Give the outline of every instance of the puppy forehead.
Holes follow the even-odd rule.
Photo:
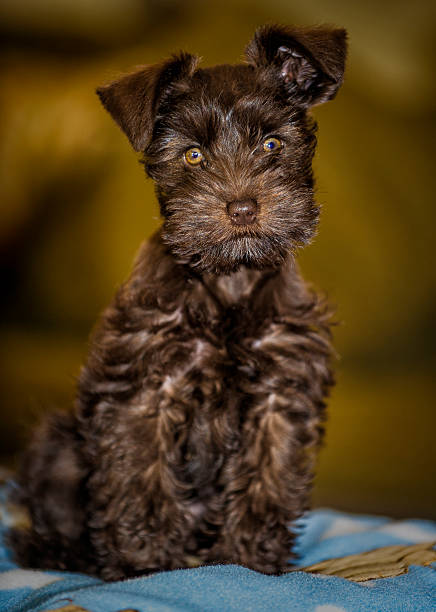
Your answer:
[[[198,70],[176,90],[162,118],[166,127],[188,138],[194,138],[201,143],[217,140],[232,132],[242,134],[271,133],[288,124],[293,113],[289,105],[280,96],[279,87],[262,79],[254,67],[246,65],[221,65]]]

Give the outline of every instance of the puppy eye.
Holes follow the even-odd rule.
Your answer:
[[[266,152],[279,151],[283,146],[283,142],[277,138],[275,137],[269,137],[264,141],[263,146],[263,150]]]
[[[200,148],[196,147],[193,147],[189,149],[184,153],[184,159],[189,165],[193,165],[194,166],[200,164],[201,162],[204,158],[204,156]]]

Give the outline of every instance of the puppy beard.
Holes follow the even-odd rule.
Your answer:
[[[289,246],[277,244],[277,240],[269,239],[251,234],[236,236],[217,242],[210,242],[200,247],[198,243],[198,234],[193,240],[197,239],[197,245],[188,246],[174,239],[173,234],[165,228],[170,224],[165,224],[163,238],[170,247],[173,254],[180,263],[187,264],[198,272],[207,272],[215,274],[229,274],[236,271],[243,265],[248,268],[263,269],[279,267],[293,249]]]
[[[223,205],[215,208],[215,213],[211,213],[211,208],[201,214],[197,207],[195,214],[187,214],[187,203],[166,205],[167,216],[164,222],[162,236],[176,260],[202,273],[229,274],[238,270],[241,266],[261,270],[279,268],[289,256],[294,254],[297,248],[309,242],[315,232],[318,216],[318,208],[311,199],[308,204],[307,197],[299,201],[293,198],[292,208],[285,199],[271,211],[265,203],[260,203],[260,212],[258,221],[251,226],[233,227],[230,222]]]

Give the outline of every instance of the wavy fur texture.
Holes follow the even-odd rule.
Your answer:
[[[342,80],[345,51],[345,32],[327,27],[305,31],[271,25],[258,31],[247,49],[248,64],[199,69],[195,57],[184,53],[160,65],[144,68],[98,90],[103,103],[137,149],[143,149],[146,171],[155,180],[164,226],[141,250],[132,273],[102,317],[92,337],[88,359],[81,372],[75,406],[69,413],[52,415],[39,427],[22,463],[17,499],[30,510],[31,528],[10,534],[17,558],[23,565],[83,571],[111,580],[203,563],[237,563],[265,573],[281,573],[291,556],[292,522],[308,508],[314,463],[324,427],[325,398],[331,384],[329,310],[325,302],[303,282],[295,262],[295,251],[312,239],[320,212],[314,200],[311,164],[315,146],[315,126],[305,109],[334,95]],[[255,223],[232,225],[228,203],[248,200],[256,205]],[[202,150],[202,163],[190,168],[183,154],[193,146]],[[264,141],[272,136],[282,143],[278,151],[265,150]]]

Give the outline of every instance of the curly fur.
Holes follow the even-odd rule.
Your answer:
[[[98,90],[102,102],[126,134],[135,149],[144,151],[145,170],[155,180],[164,228],[142,247],[133,272],[104,314],[92,339],[88,359],[81,373],[74,411],[49,417],[36,433],[21,468],[19,498],[32,515],[31,529],[10,535],[18,560],[25,565],[85,571],[110,580],[199,563],[237,563],[265,573],[280,573],[290,558],[293,536],[289,525],[307,509],[316,453],[322,437],[326,394],[331,383],[328,307],[302,280],[293,257],[297,248],[309,242],[316,228],[319,210],[314,200],[311,164],[315,145],[315,125],[305,112],[311,105],[332,98],[342,81],[345,53],[345,31],[326,28],[300,30],[273,26],[260,29],[247,49],[248,64],[198,69],[196,58],[184,53],[156,66],[145,67]],[[257,204],[255,224],[232,226],[227,211],[228,203],[248,199]],[[185,150],[200,146],[205,158],[198,167],[189,167],[183,159]],[[262,144],[272,134],[284,144],[278,152],[264,151]]]

